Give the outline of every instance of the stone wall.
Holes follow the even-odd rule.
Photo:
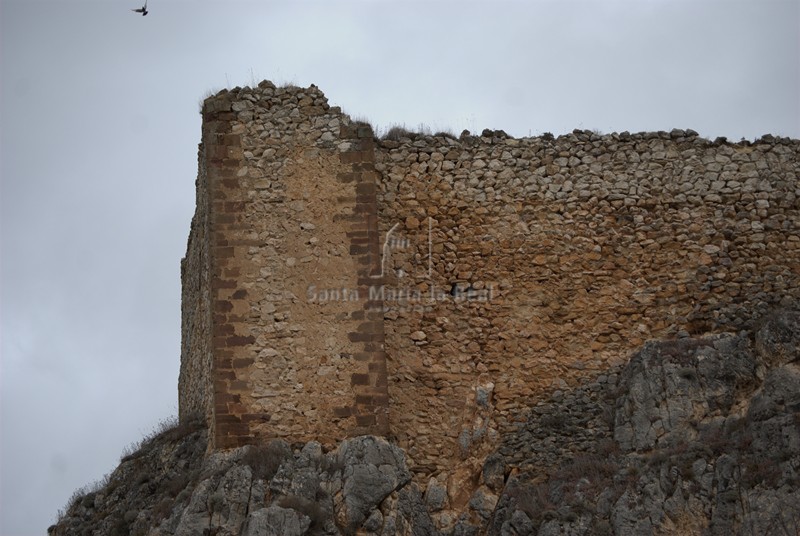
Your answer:
[[[192,220],[186,255],[181,264],[182,300],[181,306],[182,314],[182,355],[179,382],[179,403],[180,419],[185,420],[201,415],[210,420],[212,413],[213,390],[211,342],[210,276],[208,182],[205,147],[201,142],[198,157],[198,177],[196,183],[196,212]]]
[[[417,473],[434,473],[492,451],[534,403],[619,364],[647,339],[737,329],[777,304],[789,305],[800,297],[800,191],[797,141],[766,137],[754,143],[709,142],[690,131],[602,135],[579,131],[566,136],[513,139],[498,131],[462,137],[401,135],[375,142],[370,131],[329,105],[318,88],[277,88],[265,82],[259,88],[228,91],[206,100],[200,173],[198,207],[184,269],[184,334],[180,407],[210,407],[216,447],[226,447],[273,436],[328,442],[365,431],[390,435],[408,452]],[[210,260],[201,262],[194,236],[206,216]],[[208,266],[208,282],[195,287],[196,271]],[[194,343],[205,332],[210,351]],[[208,314],[208,325],[191,320]]]
[[[414,297],[385,302],[391,429],[420,469],[438,472],[461,457],[482,456],[545,395],[599,375],[623,361],[646,340],[739,329],[777,304],[789,305],[800,296],[800,191],[797,141],[766,138],[754,143],[709,142],[690,130],[665,133],[599,135],[581,130],[565,136],[513,139],[500,132],[485,131],[481,137],[401,136],[382,141],[376,156],[381,177],[379,201],[381,231],[391,234],[390,272],[386,295]]]

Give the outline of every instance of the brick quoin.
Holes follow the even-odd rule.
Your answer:
[[[348,220],[350,227],[346,232],[350,240],[350,254],[357,259],[359,285],[366,281],[370,284],[382,284],[381,280],[369,276],[380,270],[381,259],[374,253],[380,249],[380,234],[378,228],[376,186],[374,174],[364,172],[364,168],[373,169],[375,160],[372,129],[360,127],[355,130],[352,146],[361,150],[342,154],[342,162],[353,164],[353,172],[348,175],[355,184],[355,213],[358,217]],[[377,322],[364,322],[358,325],[357,331],[348,333],[349,340],[355,345],[353,354],[367,358],[359,361],[367,364],[366,372],[353,374],[351,380],[355,404],[350,408],[355,419],[355,429],[350,433],[384,435],[389,434],[388,423],[389,404],[386,377],[385,356],[384,352],[375,352],[370,349],[370,343],[384,341],[383,321]],[[375,396],[374,389],[378,382],[369,366],[380,362],[384,366],[378,373],[383,382],[379,392],[379,396]],[[360,286],[359,293],[363,301],[362,309],[367,310],[372,303],[368,299],[368,290]]]

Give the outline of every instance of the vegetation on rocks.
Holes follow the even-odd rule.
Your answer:
[[[77,492],[50,535],[220,536],[293,535],[529,535],[756,534],[795,535],[800,525],[800,311],[783,311],[772,316],[754,331],[648,343],[625,366],[531,408],[529,419],[475,472],[458,479],[436,474],[424,485],[411,477],[405,452],[383,439],[367,436],[348,439],[327,453],[317,442],[293,445],[280,441],[207,454],[207,431],[194,421],[164,428],[122,458],[120,466],[100,484]]]

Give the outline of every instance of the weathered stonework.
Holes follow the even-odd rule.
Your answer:
[[[184,266],[184,349],[181,378],[181,415],[203,411],[211,424],[213,447],[227,448],[275,437],[298,439],[314,437],[329,443],[349,435],[388,433],[387,369],[383,343],[382,303],[371,300],[366,287],[378,278],[373,273],[379,251],[372,129],[350,124],[338,109],[328,107],[322,94],[313,88],[303,92],[264,85],[257,91],[240,93],[237,100],[224,95],[205,103],[197,213]],[[352,296],[322,305],[307,299],[315,288],[352,289]]]
[[[800,191],[797,141],[763,139],[753,144],[712,143],[690,132],[676,130],[669,133],[599,135],[581,130],[558,138],[515,139],[487,130],[481,137],[411,137],[383,141],[377,155],[381,179],[379,201],[381,230],[386,232],[399,221],[403,247],[392,251],[391,266],[405,275],[389,282],[399,288],[419,289],[426,296],[443,292],[445,297],[408,304],[387,301],[386,327],[391,429],[418,466],[436,473],[458,457],[485,455],[545,393],[574,386],[621,363],[647,340],[739,329],[777,304],[789,305],[800,296]]]
[[[738,329],[778,304],[790,305],[800,298],[799,141],[766,137],[753,143],[710,142],[689,131],[600,135],[580,130],[565,136],[515,139],[487,130],[480,136],[403,136],[377,141],[368,127],[354,123],[315,88],[278,88],[266,84],[222,93],[205,101],[198,184],[198,206],[183,267],[183,343],[180,389],[180,414],[203,412],[211,425],[213,446],[221,449],[272,437],[328,443],[365,432],[394,437],[410,457],[416,474],[447,471],[465,458],[478,458],[498,447],[501,437],[526,418],[525,409],[557,390],[572,387],[621,363],[647,339]]]
[[[205,154],[205,147],[201,143],[198,159],[198,178],[196,182],[196,214],[192,222],[187,248],[187,253],[181,264],[182,296],[182,357],[179,381],[179,404],[181,416],[185,418],[190,415],[212,415],[213,386],[212,375],[212,355],[210,345],[211,321],[210,294],[210,272],[208,190]]]

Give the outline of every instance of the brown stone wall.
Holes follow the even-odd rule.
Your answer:
[[[181,413],[199,409],[209,414],[216,448],[276,437],[329,443],[359,433],[389,434],[410,454],[417,474],[453,469],[464,458],[476,459],[493,449],[538,400],[618,364],[647,339],[738,329],[777,304],[789,305],[800,298],[800,231],[799,141],[766,137],[754,143],[709,142],[692,132],[600,135],[578,131],[566,136],[516,139],[489,130],[479,137],[417,136],[375,141],[368,127],[354,123],[315,88],[277,88],[265,82],[258,88],[227,91],[205,101],[197,209],[183,270],[184,293]]]
[[[386,336],[390,378],[390,428],[423,471],[450,467],[461,458],[485,453],[546,393],[566,387],[622,361],[647,339],[680,336],[686,333],[738,329],[773,306],[800,298],[800,234],[797,141],[765,139],[753,144],[710,143],[691,132],[675,131],[671,133],[604,135],[581,131],[555,139],[514,139],[488,132],[482,137],[418,137],[383,141],[378,152],[380,229],[386,234],[393,228],[389,258],[392,274],[385,294],[413,299],[386,299]]]
[[[373,282],[378,249],[373,137],[371,129],[353,125],[337,108],[330,108],[318,89],[277,88],[265,83],[263,87],[222,94],[205,102],[203,130],[209,204],[211,338],[214,447],[225,448],[277,436],[297,441],[319,440],[329,444],[349,435],[386,434],[388,424],[388,403],[381,303],[367,291]],[[202,378],[185,384],[196,391],[186,399],[206,396],[196,385]],[[199,357],[185,353],[186,368]]]

